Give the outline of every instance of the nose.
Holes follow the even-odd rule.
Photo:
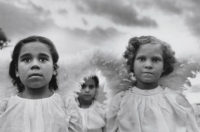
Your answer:
[[[152,61],[148,60],[145,62],[145,68],[149,69],[153,69],[152,68],[153,64],[152,66]]]
[[[39,63],[35,58],[32,62],[31,68],[32,70],[36,69],[40,69],[40,67]]]
[[[86,94],[87,93],[89,92],[89,88],[87,86],[85,89]]]

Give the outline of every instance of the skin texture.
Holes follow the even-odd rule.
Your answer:
[[[84,84],[82,84],[82,87],[79,94],[79,98],[80,106],[83,107],[89,107],[93,101],[95,97],[97,92],[97,88],[95,84],[95,81],[93,79],[89,78],[90,79],[86,79]]]
[[[52,93],[49,89],[49,83],[55,71],[54,72],[52,56],[51,55],[48,46],[40,42],[30,42],[23,46],[20,52],[19,58],[18,61],[18,69],[16,69],[16,75],[18,76],[25,87],[25,89],[21,94],[20,96],[27,98],[36,98],[47,97],[51,95],[52,95]]]
[[[158,44],[144,44],[146,45],[141,45],[136,55],[134,62],[134,73],[137,81],[136,85],[138,88],[145,89],[152,89],[158,86],[158,80],[160,79],[162,72],[163,74],[163,69],[164,65],[163,64],[163,60],[161,46]]]

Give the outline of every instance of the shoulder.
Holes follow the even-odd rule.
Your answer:
[[[66,108],[73,108],[77,109],[78,107],[78,102],[76,100],[76,96],[72,94],[70,95],[64,96],[62,97],[64,101],[64,104]]]
[[[188,110],[192,110],[192,107],[188,100],[186,98],[182,91],[173,90],[169,88],[165,88],[165,92],[166,96],[170,101],[171,99],[171,102],[173,102],[183,109]]]
[[[0,114],[6,110],[8,104],[9,98],[5,98],[5,99],[0,100]]]
[[[102,115],[105,115],[106,105],[101,103],[97,101],[94,101],[93,107],[95,110],[97,112]]]
[[[127,94],[128,90],[124,91],[122,91],[118,93],[112,97],[111,102],[114,102],[119,101]]]
[[[107,114],[109,116],[113,116],[117,114],[120,109],[121,104],[123,99],[127,92],[128,91],[124,91],[120,92],[113,96],[110,102],[109,102]]]
[[[94,101],[94,105],[95,107],[104,109],[106,105],[101,103],[98,101]]]

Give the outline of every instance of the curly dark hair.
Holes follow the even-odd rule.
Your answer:
[[[90,75],[92,76],[85,77],[83,78],[84,82],[89,79],[92,79],[95,83],[95,87],[98,88],[99,86],[99,80],[97,76],[95,75]]]
[[[175,52],[171,49],[170,45],[165,42],[158,39],[152,36],[142,36],[140,37],[134,37],[130,39],[127,47],[125,52],[124,53],[124,58],[126,59],[127,67],[128,72],[130,72],[134,73],[134,69],[133,66],[136,55],[141,45],[148,44],[160,44],[161,46],[162,51],[163,55],[164,65],[164,70],[161,76],[164,76],[170,74],[174,69],[174,64],[176,63]]]
[[[52,41],[47,38],[40,36],[31,36],[29,37],[28,37],[19,41],[15,46],[13,51],[11,60],[9,68],[9,74],[12,79],[12,82],[14,86],[17,86],[18,92],[23,92],[24,90],[24,86],[20,80],[20,78],[16,76],[16,69],[18,69],[18,61],[20,53],[21,50],[24,45],[33,42],[40,42],[48,46],[52,57],[54,68],[55,72],[56,70],[56,75],[53,75],[52,78],[49,83],[49,89],[52,90],[56,90],[58,89],[57,78],[56,79],[58,66],[57,64],[59,57],[58,53]]]

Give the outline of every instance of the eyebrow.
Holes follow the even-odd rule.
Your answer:
[[[44,57],[45,57],[49,58],[50,56],[49,55],[44,53],[40,53],[39,56]]]
[[[21,58],[28,57],[32,55],[29,53],[24,53],[26,54],[22,54],[22,55],[18,57]]]
[[[32,55],[29,53],[24,53],[26,54],[22,54],[22,55],[18,57],[21,58],[28,57]],[[39,53],[40,58],[41,57],[45,57],[49,58],[50,56],[47,54],[43,53]]]

